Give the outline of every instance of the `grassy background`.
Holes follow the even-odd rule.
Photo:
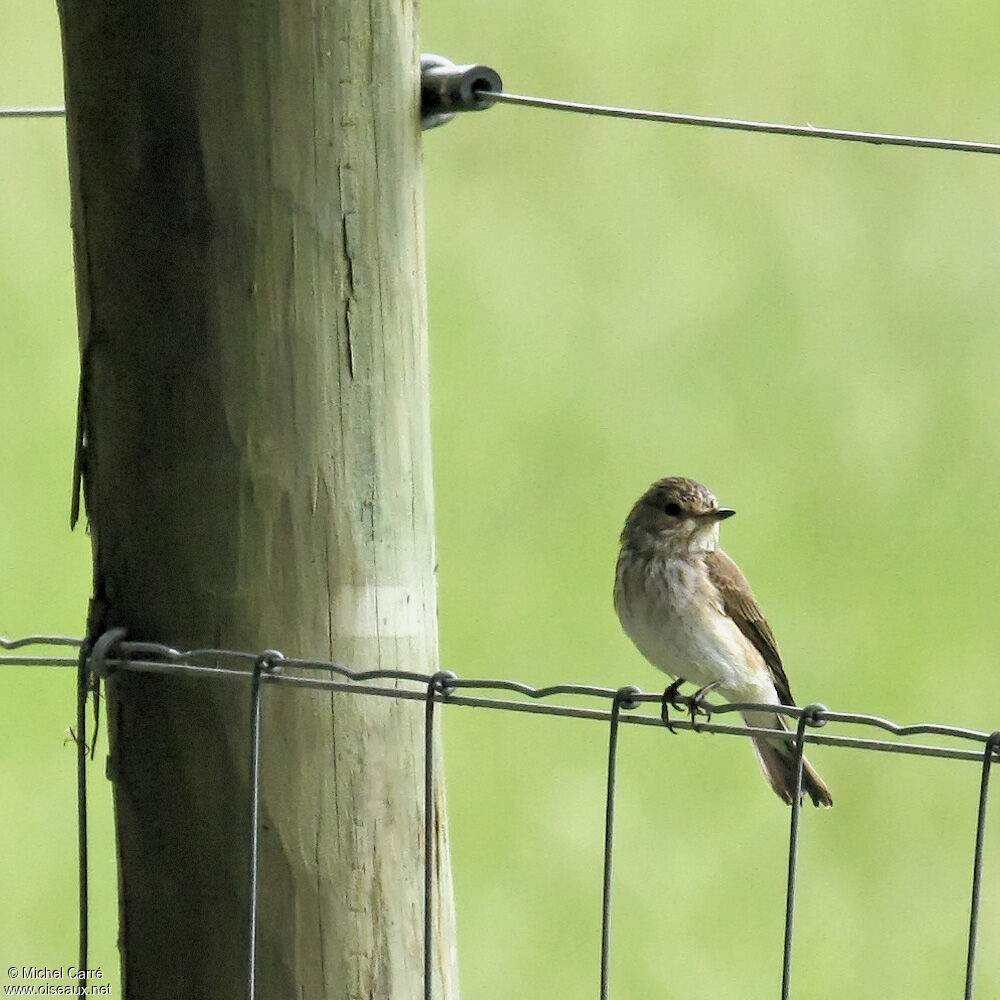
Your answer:
[[[1000,531],[996,499],[1000,490],[1000,240],[1000,163],[985,156],[870,148],[589,119],[501,107],[428,135],[425,144],[443,666],[463,674],[654,688],[663,682],[621,636],[609,602],[618,531],[632,499],[657,476],[684,473],[704,480],[739,516],[724,526],[725,545],[746,569],[778,635],[797,698],[908,721],[938,721],[990,730],[1000,727]],[[513,92],[822,125],[997,139],[995,64],[1000,22],[975,0],[876,7],[860,3],[596,3],[542,9],[527,0],[469,6],[442,0],[423,9],[423,49],[496,66]],[[621,752],[613,985],[616,995],[763,998],[775,995],[779,975],[787,814],[762,783],[742,741],[626,729]],[[463,986],[471,999],[588,995],[597,985],[605,727],[454,710],[445,719]],[[962,976],[978,767],[828,749],[812,753],[838,799],[833,812],[806,816],[800,868],[796,997],[954,996]],[[0,123],[0,632],[81,631],[89,590],[89,543],[67,527],[77,360],[63,134],[58,121]],[[69,674],[4,671],[0,736],[0,943],[8,964],[66,965],[75,953],[73,752],[62,743],[73,705]],[[62,102],[55,9],[1,0],[0,104]],[[114,872],[106,786],[94,766],[94,960],[115,977]],[[994,803],[978,983],[983,997],[1000,993],[1000,854]]]

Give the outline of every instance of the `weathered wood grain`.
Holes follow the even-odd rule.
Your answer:
[[[412,0],[383,5],[353,0],[253,3],[237,0],[61,1],[86,439],[81,468],[95,563],[90,631],[124,625],[131,636],[184,647],[275,648],[353,665],[434,672],[437,648],[415,14]],[[260,997],[417,997],[422,987],[422,705],[268,687],[264,707]],[[246,994],[249,686],[132,674],[110,683],[110,740],[120,868],[121,938],[126,998],[242,998]],[[447,841],[442,822],[438,846],[442,859],[436,996],[458,995]]]

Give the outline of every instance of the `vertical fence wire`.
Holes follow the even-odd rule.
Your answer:
[[[436,868],[436,821],[434,787],[434,715],[435,695],[448,693],[448,682],[456,679],[456,675],[449,671],[439,671],[428,680],[425,707],[424,810],[424,854],[423,943],[423,1000],[432,1000],[433,944],[434,875]]]
[[[992,734],[988,740],[984,751],[979,798],[973,872],[966,970],[965,993],[965,1000],[973,1000],[974,986],[974,972],[976,955],[980,901],[982,864],[984,851],[988,798],[992,758],[1000,749],[1000,730]]]
[[[798,851],[799,830],[802,800],[802,780],[806,725],[815,721],[817,711],[823,710],[823,706],[811,705],[804,709],[798,721],[796,729],[794,767],[795,765],[795,782],[793,799],[791,805],[785,917],[782,969],[781,1000],[788,1000],[791,986],[791,965]]]
[[[86,708],[90,676],[89,663],[91,648],[90,640],[85,640],[79,651],[77,674],[76,731],[78,867],[78,937],[78,968],[86,974],[88,964],[89,938],[89,905],[87,771]]]
[[[127,635],[127,629],[116,627],[106,631],[93,642],[88,637],[82,641],[77,666],[76,719],[77,785],[79,945],[78,967],[85,979],[88,966],[89,940],[89,871],[87,782],[86,769],[89,754],[86,732],[86,706],[92,679],[106,679],[112,669],[108,662],[109,654]],[[97,721],[95,717],[95,742]]]
[[[434,698],[436,690],[436,677],[427,686],[425,710],[424,811],[424,848],[423,935],[423,1000],[432,1000],[432,925],[434,846],[434,802],[433,741]]]
[[[249,897],[248,978],[248,1000],[256,1000],[257,994],[256,973],[259,846],[260,804],[260,773],[261,674],[264,666],[262,656],[254,664],[251,683],[250,754],[251,819],[250,826],[249,853],[250,876]]]
[[[259,881],[260,849],[259,840],[261,805],[261,741],[262,685],[263,675],[277,669],[277,664],[285,657],[280,651],[268,650],[254,660],[251,676],[251,704],[249,741],[250,757],[249,775],[251,800],[250,804],[249,845],[249,912],[247,986],[249,1000],[257,1000],[257,923],[259,899]]]
[[[612,882],[613,870],[613,842],[616,790],[617,756],[620,710],[636,707],[633,695],[640,693],[636,686],[627,686],[618,690],[614,696],[610,718],[605,821],[602,898],[602,927],[600,969],[600,1000],[608,1000],[610,951]]]

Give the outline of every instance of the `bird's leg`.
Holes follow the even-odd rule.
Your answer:
[[[678,708],[682,707],[677,704],[677,696],[682,685],[686,683],[685,679],[679,677],[666,688],[664,694],[664,700],[668,701],[673,707]]]
[[[711,709],[709,705],[704,702],[704,698],[710,693],[715,690],[721,685],[722,681],[715,681],[698,689],[691,697],[689,701],[689,706],[692,729],[699,732],[696,721],[696,717],[699,712],[707,718],[711,717]]]
[[[683,678],[678,678],[665,689],[661,702],[661,717],[664,724],[672,734],[677,734],[671,723],[669,716],[669,710],[671,706],[678,708],[676,700],[680,687],[686,682]]]

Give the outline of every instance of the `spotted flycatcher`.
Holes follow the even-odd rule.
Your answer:
[[[711,689],[732,702],[795,705],[771,630],[748,583],[736,563],[718,547],[720,522],[736,512],[720,506],[709,489],[690,479],[674,477],[656,481],[634,505],[622,531],[614,594],[615,607],[623,629],[639,650],[655,666],[676,679],[664,695],[667,702],[685,681],[699,686],[694,705]],[[762,772],[773,790],[788,804],[793,801],[795,782],[795,755],[792,737],[754,735],[752,741]],[[803,761],[802,790],[818,806],[832,806],[832,794],[808,761]],[[747,726],[789,732],[784,716],[760,710],[743,712]]]

